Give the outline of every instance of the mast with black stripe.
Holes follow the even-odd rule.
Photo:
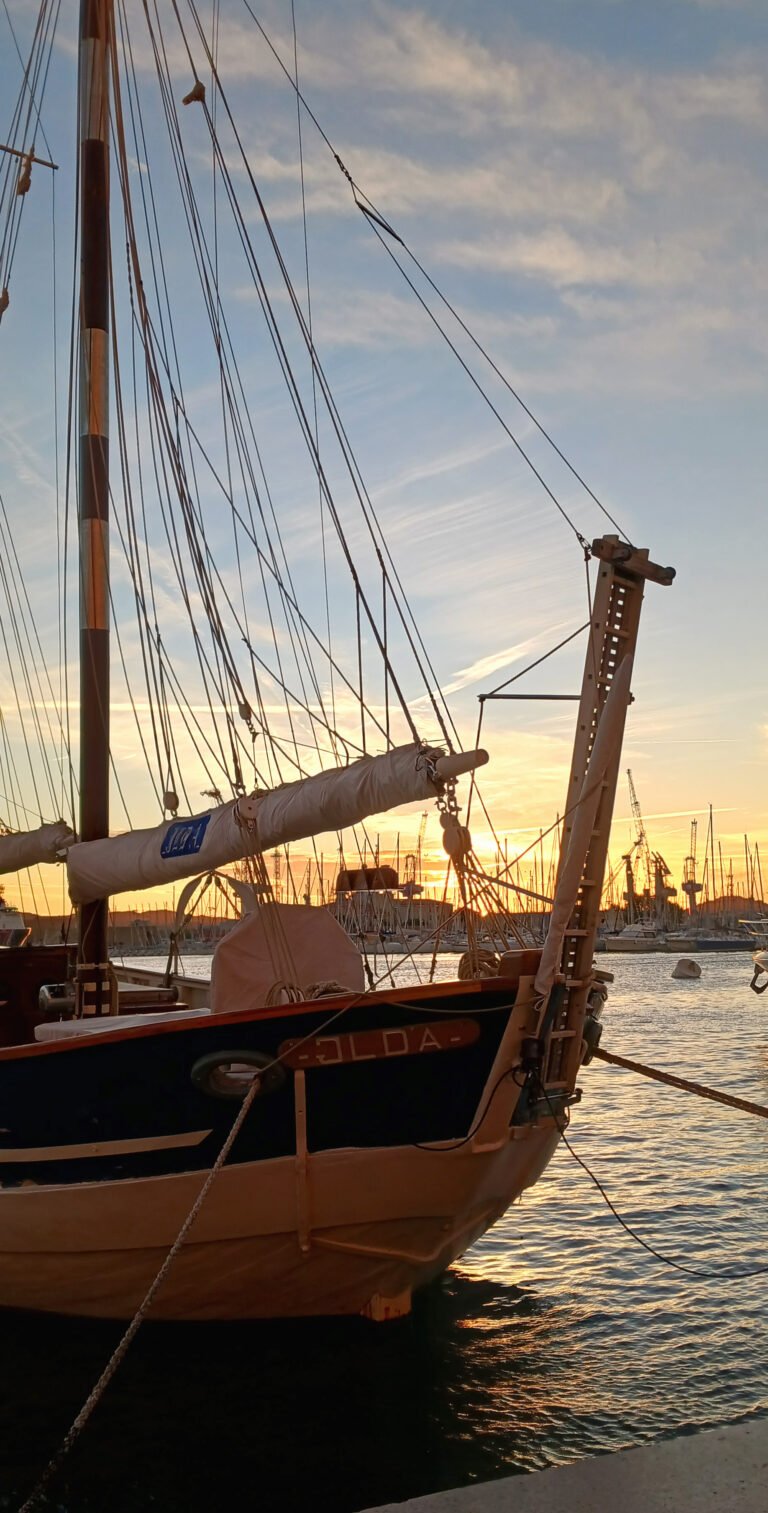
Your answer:
[[[109,69],[112,28],[112,0],[81,0],[79,53],[80,253],[79,343],[79,478],[78,495],[80,568],[80,839],[97,840],[109,834],[109,483],[108,460],[109,383]],[[107,1014],[115,1008],[108,959],[108,901],[105,897],[80,907],[77,983],[77,1014],[86,1016]]]

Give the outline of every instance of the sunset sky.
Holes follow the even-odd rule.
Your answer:
[[[475,0],[412,5],[391,0],[295,0],[300,88],[359,187],[400,235],[629,538],[678,570],[673,588],[648,587],[622,768],[631,767],[652,843],[679,873],[694,815],[702,841],[710,802],[724,854],[742,874],[744,832],[768,860],[768,711],[765,698],[768,289],[768,9],[763,0]],[[586,619],[585,573],[579,544],[431,323],[352,200],[349,186],[306,114],[302,126],[314,335],[366,482],[464,743],[473,744],[480,695],[520,670]],[[36,168],[0,339],[0,487],[13,540],[27,576],[50,667],[58,656],[51,361],[34,355],[51,333],[51,176]],[[222,0],[218,58],[253,172],[301,294],[305,267],[295,100],[242,0]],[[563,809],[573,705],[489,704],[482,733],[492,758],[484,788],[499,832],[514,850]],[[222,291],[234,315],[260,434],[299,597],[322,627],[317,509],[256,346],[254,301],[241,268],[223,253]],[[62,15],[41,121],[55,158],[59,380],[64,384],[70,295],[74,48]],[[613,528],[453,326],[464,356],[584,537]],[[161,819],[138,758],[129,705],[117,678],[114,740],[133,824]],[[519,686],[532,692],[577,692],[584,646],[578,640]],[[203,425],[211,405],[202,332],[190,304],[180,339],[198,385],[190,402]],[[290,0],[251,0],[282,58],[293,65]],[[0,16],[0,99],[7,127],[22,74],[4,15]],[[185,151],[192,165],[206,165],[202,114],[184,113]],[[22,52],[26,54],[38,4],[8,0]],[[625,779],[621,779],[613,850],[617,856],[633,833]],[[188,61],[175,40],[170,59],[177,99],[192,85]],[[135,5],[137,73],[151,92],[151,65]],[[7,671],[0,689],[8,740],[18,741]],[[182,235],[161,156],[154,185]],[[416,838],[418,804],[382,835]],[[8,877],[6,894],[32,908],[28,883]],[[61,873],[49,880],[51,908],[62,907]],[[1,818],[16,826],[19,810],[0,802]],[[206,778],[192,770],[187,788],[201,794]],[[332,595],[348,593],[334,571]],[[210,31],[211,4],[197,6]]]

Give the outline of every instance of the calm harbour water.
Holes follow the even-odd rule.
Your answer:
[[[713,1105],[598,1063],[582,1072],[583,1102],[575,1111],[570,1138],[629,1222],[661,1252],[715,1275],[704,1281],[670,1270],[638,1247],[619,1227],[586,1175],[562,1145],[540,1183],[434,1287],[418,1299],[412,1318],[386,1327],[355,1320],[282,1324],[145,1325],[44,1506],[65,1513],[211,1513],[243,1506],[293,1513],[309,1508],[344,1513],[469,1482],[530,1470],[667,1436],[739,1421],[768,1412],[768,1276],[728,1281],[725,1271],[768,1263],[768,1122]],[[768,1105],[768,1001],[750,993],[751,958],[745,954],[700,956],[701,981],[672,981],[673,956],[619,956],[601,959],[616,975],[606,1013],[605,1047]],[[17,1508],[71,1422],[119,1338],[120,1326],[3,1316],[4,1369],[0,1377],[0,1508]],[[190,957],[186,970],[206,974],[208,962]],[[456,962],[442,957],[438,975],[453,976]]]

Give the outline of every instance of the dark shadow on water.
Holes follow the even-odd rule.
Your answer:
[[[544,1400],[558,1333],[553,1310],[531,1292],[451,1274],[417,1298],[412,1318],[384,1326],[360,1320],[144,1326],[43,1506],[68,1513],[131,1513],[209,1513],[245,1505],[291,1513],[310,1508],[344,1513],[530,1467],[538,1398]],[[121,1335],[118,1325],[6,1314],[1,1320],[4,1368],[0,1390],[0,1508],[18,1508],[81,1406]]]

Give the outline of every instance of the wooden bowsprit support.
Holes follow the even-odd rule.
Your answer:
[[[560,856],[560,868],[568,851],[572,826],[601,715],[616,672],[626,656],[634,654],[646,580],[669,586],[675,577],[674,570],[651,563],[646,550],[638,550],[608,534],[592,543],[592,554],[600,563],[597,579],[579,708],[573,758],[566,800],[566,814]],[[593,981],[593,958],[621,754],[620,737],[604,774],[594,826],[576,899],[565,935],[560,970],[564,991],[549,1029],[545,1057],[544,1084],[548,1091],[572,1090],[580,1066],[584,1022]]]

